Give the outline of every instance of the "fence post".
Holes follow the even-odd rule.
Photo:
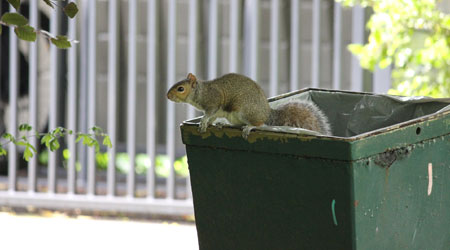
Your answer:
[[[364,38],[365,16],[364,9],[360,6],[354,6],[352,10],[352,43],[360,44],[364,44]],[[356,91],[363,91],[363,70],[360,65],[358,58],[352,54],[351,65],[351,90]]]

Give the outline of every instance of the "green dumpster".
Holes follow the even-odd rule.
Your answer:
[[[181,125],[183,142],[186,146],[190,172],[199,245],[201,250],[271,249],[344,250],[417,249],[450,250],[450,99],[408,98],[362,93],[311,89],[307,89],[270,99],[272,107],[293,99],[311,99],[324,111],[333,127],[334,136],[328,137],[297,133],[280,128],[273,131],[257,130],[252,132],[247,140],[243,139],[239,128],[227,127],[220,128],[210,127],[203,135],[198,132],[198,119],[187,121]]]

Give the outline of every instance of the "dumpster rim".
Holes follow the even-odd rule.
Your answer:
[[[437,119],[441,117],[450,114],[450,109],[445,111],[426,115],[399,123],[373,130],[363,133],[349,137],[338,136],[320,135],[300,134],[281,131],[270,131],[258,130],[258,128],[255,128],[252,130],[264,133],[269,133],[279,135],[292,135],[299,138],[318,138],[316,139],[325,138],[332,139],[337,141],[352,142],[358,141],[363,139],[369,137],[386,133],[391,131],[409,126],[418,123],[431,120]],[[364,92],[348,91],[328,89],[310,88],[306,88],[294,91],[268,98],[269,102],[275,101],[294,95],[310,91],[335,92],[353,94],[375,95],[380,96],[385,96],[389,97],[389,95],[379,94],[374,93],[370,92]],[[191,119],[186,120],[181,123],[180,126],[186,125],[187,126],[198,126],[198,121],[203,116],[199,116]],[[225,125],[222,129],[227,129],[238,130],[242,131],[242,127],[230,126]],[[448,102],[450,105],[450,98],[429,98],[439,101]]]

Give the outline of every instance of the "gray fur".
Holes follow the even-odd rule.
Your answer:
[[[282,105],[272,110],[269,118],[266,125],[273,126],[288,126],[302,128],[319,132],[325,135],[331,135],[331,128],[328,119],[324,113],[314,103],[305,101],[293,101]]]

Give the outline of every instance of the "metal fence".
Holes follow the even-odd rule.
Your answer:
[[[114,147],[107,150],[109,159],[106,171],[97,169],[95,150],[75,144],[75,136],[66,136],[65,143],[71,155],[65,163],[61,158],[61,150],[49,153],[48,166],[39,166],[37,158],[32,158],[25,168],[20,168],[19,147],[9,144],[7,179],[0,179],[0,206],[27,206],[66,209],[86,209],[167,214],[193,214],[189,178],[177,177],[173,166],[177,156],[183,154],[177,127],[179,121],[197,115],[191,107],[179,107],[161,97],[166,89],[190,71],[210,79],[226,72],[241,72],[261,83],[269,96],[277,95],[282,90],[294,90],[306,86],[384,92],[390,87],[389,70],[379,70],[368,76],[359,66],[358,60],[353,57],[349,68],[344,58],[346,45],[350,42],[363,43],[365,38],[364,26],[366,10],[357,7],[346,11],[351,20],[351,41],[345,41],[343,31],[348,28],[343,23],[343,11],[340,5],[331,1],[317,0],[302,1],[258,0],[170,0],[126,1],[109,0],[105,1],[77,1],[81,10],[76,19],[65,21],[58,9],[51,11],[50,32],[56,34],[67,31],[68,36],[81,42],[64,52],[51,45],[49,51],[49,80],[48,107],[38,107],[39,100],[48,98],[39,94],[39,88],[45,85],[44,72],[37,72],[44,53],[38,54],[39,49],[48,45],[45,41],[27,44],[29,71],[28,114],[26,122],[35,128],[39,127],[38,109],[48,109],[48,126],[51,130],[61,125],[78,132],[99,124],[100,117],[106,117],[105,131],[109,134]],[[10,28],[8,50],[0,51],[0,55],[9,54],[9,83],[9,95],[8,132],[17,136],[18,118],[18,43],[14,31]],[[136,166],[136,152],[147,154],[152,162],[145,176],[137,176],[134,170],[122,175],[116,171],[115,160],[117,151],[127,151],[129,158],[129,166]],[[158,177],[155,173],[156,156],[161,153],[168,155],[169,168],[168,178]],[[38,1],[30,1],[30,24],[36,28],[38,22]],[[305,8],[312,11],[310,34],[301,28]],[[324,41],[321,35],[325,26],[332,31],[331,41]],[[302,39],[306,36],[311,37],[306,48],[312,57],[305,56]],[[98,32],[99,22],[107,21],[107,32]],[[324,84],[323,77],[324,72],[332,75],[330,85]],[[306,66],[310,68],[308,77],[304,77],[301,73]],[[349,75],[350,85],[344,85],[342,79]],[[264,33],[270,30],[268,41],[264,41]],[[106,75],[99,74],[99,68],[106,68]],[[136,140],[142,137],[146,138],[143,145]],[[286,61],[287,68],[282,68],[280,61]],[[139,75],[139,68],[144,68],[145,75]],[[99,39],[106,44],[98,49]],[[146,131],[139,131],[136,126],[143,126]],[[323,69],[325,64],[333,66],[327,70]],[[32,146],[39,143],[31,137]],[[180,69],[180,57],[185,61]],[[180,48],[180,38],[185,46]],[[324,24],[324,17],[331,21]],[[77,171],[77,162],[82,166]],[[270,79],[263,79],[267,73]],[[125,132],[120,139],[121,130]]]

